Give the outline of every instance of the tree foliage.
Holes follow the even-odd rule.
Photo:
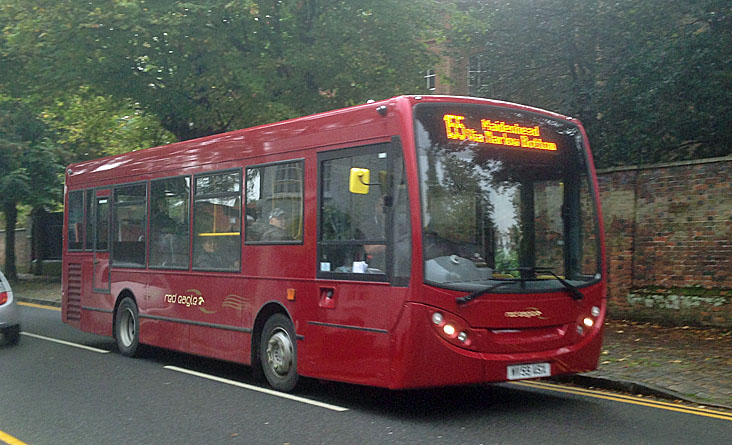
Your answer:
[[[432,65],[432,56],[425,42],[435,36],[436,3],[428,0],[405,2],[394,0],[204,0],[159,2],[140,0],[36,0],[4,0],[0,6],[0,95],[23,107],[28,121],[43,126],[47,137],[62,149],[61,164],[230,130],[340,107],[406,92],[419,92],[423,81],[421,71]],[[3,187],[7,203],[19,202],[12,194],[28,199],[36,195],[23,189],[35,174],[49,166],[29,162],[48,145],[17,135],[15,123],[5,120],[0,127],[13,137],[3,147]],[[8,205],[6,219],[14,221],[16,205]]]
[[[468,20],[460,23],[453,36],[454,44],[483,55],[478,94],[538,106],[578,117],[588,129],[598,164],[602,166],[667,161],[732,154],[732,126],[728,125],[732,110],[732,4],[727,0],[705,0],[698,2],[658,0],[621,0],[610,2],[602,0],[517,0],[510,2],[464,2]]]
[[[40,117],[54,135],[54,140],[61,150],[61,159],[64,165],[74,162],[137,150],[168,143],[175,141],[175,137],[162,128],[158,120],[129,101],[121,101],[110,96],[98,96],[91,93],[89,87],[82,87],[75,91],[61,94],[42,106]]]
[[[13,280],[16,276],[15,251],[15,234],[18,212],[18,205],[40,206],[59,200],[62,190],[59,178],[61,170],[57,160],[57,150],[47,138],[45,127],[22,102],[0,96],[0,207],[5,218],[6,237],[4,270],[7,276]]]
[[[52,92],[87,85],[99,96],[129,99],[160,120],[163,126],[181,140],[325,110],[407,91],[417,91],[423,80],[419,70],[430,65],[425,40],[433,1],[404,2],[396,0],[225,0],[160,2],[105,0],[59,2],[51,0],[7,0],[3,12],[6,24],[4,34],[6,53],[33,75],[33,87],[36,91],[48,88]]]

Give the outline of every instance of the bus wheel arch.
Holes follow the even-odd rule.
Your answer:
[[[116,302],[113,317],[113,336],[122,355],[129,357],[135,357],[139,346],[139,309],[133,293],[129,290],[125,288],[119,295]]]
[[[294,324],[286,309],[279,303],[273,302],[264,306],[259,312],[255,320],[252,338],[252,352],[251,359],[254,376],[260,380],[263,376],[274,389],[282,391],[291,391],[295,386],[298,380],[297,367],[297,342]]]

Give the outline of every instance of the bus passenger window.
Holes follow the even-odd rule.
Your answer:
[[[303,161],[297,161],[248,168],[246,174],[246,215],[245,238],[247,242],[267,244],[303,242]]]
[[[188,268],[189,262],[189,207],[190,177],[179,177],[153,181],[151,182],[150,237],[150,244],[149,263],[151,267],[178,268]]]
[[[93,189],[91,189],[86,191],[85,196],[85,222],[84,227],[85,237],[84,250],[92,250],[94,247],[94,229],[94,216],[92,211],[93,207],[93,203],[95,202]]]
[[[147,218],[146,213],[146,201],[147,185],[143,183],[133,185],[118,187],[114,190],[113,222],[112,257],[112,262],[115,266],[130,267],[145,267],[145,237],[146,229],[145,225]]]
[[[241,251],[241,175],[240,171],[200,175],[195,177],[194,206],[193,268],[200,270],[236,271],[240,269]]]
[[[84,190],[69,192],[67,208],[68,208],[68,231],[67,235],[68,243],[68,250],[83,250],[84,234],[83,228],[84,218]]]

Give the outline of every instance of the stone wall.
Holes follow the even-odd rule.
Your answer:
[[[606,236],[610,313],[614,316],[678,323],[732,327],[732,156],[687,162],[598,170]]]

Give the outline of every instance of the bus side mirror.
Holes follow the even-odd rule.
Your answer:
[[[358,168],[355,167],[350,169],[349,192],[356,194],[369,194],[370,169]]]

